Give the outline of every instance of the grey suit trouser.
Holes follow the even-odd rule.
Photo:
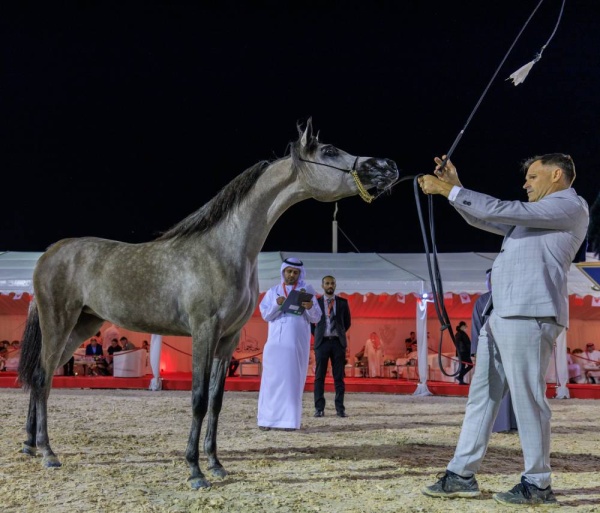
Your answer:
[[[494,422],[506,390],[510,390],[524,458],[524,471],[522,475],[531,483],[543,489],[551,484],[550,451],[550,426],[551,412],[546,396],[545,376],[556,338],[564,328],[556,324],[554,318],[533,318],[519,317],[501,318],[493,312],[480,332],[475,371],[470,387],[464,420],[455,453],[447,469],[466,478],[478,472],[487,449]]]

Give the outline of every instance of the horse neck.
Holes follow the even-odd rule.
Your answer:
[[[290,157],[275,162],[268,166],[258,179],[255,185],[240,205],[236,211],[232,212],[227,221],[227,233],[235,233],[235,245],[243,248],[248,255],[260,252],[269,233],[275,223],[284,212],[294,204],[311,197],[310,193],[303,188],[297,179],[297,175],[292,168],[292,161]]]

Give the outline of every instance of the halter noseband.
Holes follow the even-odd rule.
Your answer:
[[[308,160],[298,157],[300,161],[313,164],[327,167],[351,174],[357,186],[359,195],[365,202],[370,203],[375,199],[375,196],[371,195],[363,185],[359,177],[356,169],[360,156],[357,156],[353,164],[352,169],[346,169],[323,163]]]

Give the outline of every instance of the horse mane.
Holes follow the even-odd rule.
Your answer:
[[[218,194],[200,208],[159,236],[156,240],[169,240],[207,232],[228,215],[230,211],[241,203],[248,194],[264,171],[272,162],[264,160],[247,169],[222,188]],[[288,144],[285,158],[290,155],[292,159],[292,166],[296,167],[300,163],[299,158],[303,156],[310,156],[319,145],[318,136],[312,136],[312,126],[309,122],[309,132],[306,145],[303,149],[301,143],[302,131],[300,125],[297,126],[300,137],[295,141]]]
[[[156,240],[167,240],[204,233],[208,231],[228,215],[232,209],[241,203],[255,184],[257,180],[269,164],[269,161],[260,161],[240,174],[220,190],[210,201],[159,236]]]

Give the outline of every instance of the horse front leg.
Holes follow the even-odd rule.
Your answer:
[[[208,459],[208,468],[215,477],[224,477],[228,474],[219,461],[217,455],[217,433],[219,416],[222,406],[224,391],[225,378],[228,371],[229,365],[231,358],[223,359],[214,358],[213,363],[209,392],[209,403],[208,418],[204,445],[204,449]]]
[[[192,489],[207,488],[212,484],[206,479],[199,466],[199,442],[202,423],[207,411],[208,397],[207,392],[209,380],[209,375],[196,376],[194,371],[192,382],[192,423],[185,456],[189,466],[191,474],[188,480]]]
[[[199,443],[202,424],[208,408],[209,386],[212,360],[216,343],[215,341],[216,325],[212,323],[206,323],[199,330],[195,330],[193,334],[192,365],[192,422],[185,456],[190,468],[191,474],[188,480],[192,489],[208,488],[212,485],[205,477],[199,466]]]

